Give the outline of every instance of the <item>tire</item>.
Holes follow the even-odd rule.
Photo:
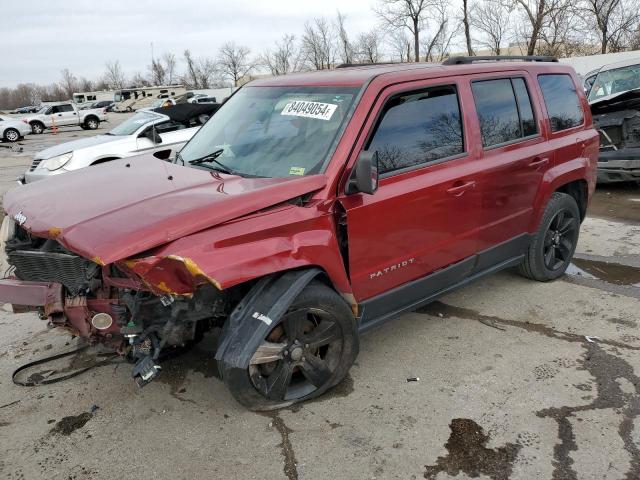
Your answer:
[[[247,369],[227,369],[222,364],[222,375],[225,383],[236,400],[250,410],[261,411],[273,410],[318,397],[337,384],[346,376],[359,351],[359,340],[356,321],[348,305],[334,290],[319,282],[311,282],[300,294],[278,324],[270,330],[259,349],[255,352]]]
[[[41,134],[45,131],[45,127],[43,123],[38,121],[35,121],[30,124],[32,129],[32,133],[35,134]]]
[[[130,112],[129,113],[133,111],[133,110],[131,106],[127,106],[129,107],[126,107],[126,112]]]
[[[88,130],[94,130],[98,128],[100,123],[98,119],[94,117],[90,117],[85,120],[84,124]]]
[[[531,279],[544,282],[556,279],[563,275],[570,263],[576,248],[579,235],[580,221],[580,214],[578,206],[574,198],[567,194],[555,192],[548,203],[544,213],[539,227],[530,245],[524,260],[518,271],[524,276]]]
[[[15,142],[19,140],[20,136],[20,135],[19,131],[13,128],[9,128],[5,130],[3,137],[5,141],[10,142]]]

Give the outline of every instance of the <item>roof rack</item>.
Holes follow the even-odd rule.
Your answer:
[[[498,56],[457,56],[449,58],[441,63],[444,65],[452,65],[471,64],[475,62],[490,61],[519,61],[542,62],[558,62],[558,58],[551,56],[528,56],[500,55]]]
[[[334,67],[337,69],[355,67],[369,66],[376,65],[391,65],[396,63],[398,62],[364,62],[362,63],[343,63],[336,66]]]

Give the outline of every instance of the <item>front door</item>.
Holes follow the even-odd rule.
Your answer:
[[[51,113],[52,119],[56,126],[74,125],[78,124],[78,115],[73,106],[69,104],[63,105],[56,105],[52,107],[52,111]]]
[[[460,85],[454,81],[443,83],[424,81],[390,88],[376,104],[377,120],[370,120],[369,134],[358,142],[356,150],[378,151],[380,161],[380,187],[374,195],[359,193],[341,196],[340,201],[346,212],[347,223],[349,272],[354,293],[359,302],[375,297],[381,300],[375,309],[384,308],[390,312],[396,307],[411,305],[428,294],[430,289],[435,291],[460,280],[471,270],[477,246],[476,234],[479,220],[480,199],[478,194],[479,170],[469,147],[468,138],[462,126]],[[415,283],[434,273],[433,280],[426,289]],[[372,312],[371,308],[363,316],[379,316],[385,312]],[[394,298],[387,297],[394,288]]]

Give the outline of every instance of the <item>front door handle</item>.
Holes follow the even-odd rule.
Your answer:
[[[548,164],[550,158],[546,157],[536,157],[527,165],[532,168],[537,168],[544,165]]]
[[[454,183],[452,187],[446,190],[449,194],[459,197],[467,191],[467,190],[475,187],[476,183],[475,181],[469,181],[465,183],[459,181]]]

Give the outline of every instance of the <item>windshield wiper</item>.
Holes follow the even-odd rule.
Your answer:
[[[210,166],[204,166],[214,170],[222,171],[220,172],[230,174],[232,175],[237,174],[234,170],[227,166],[223,163],[216,159],[225,151],[221,148],[211,154],[201,158],[189,161],[189,164],[194,165],[200,165],[212,162],[216,164],[216,167]]]

